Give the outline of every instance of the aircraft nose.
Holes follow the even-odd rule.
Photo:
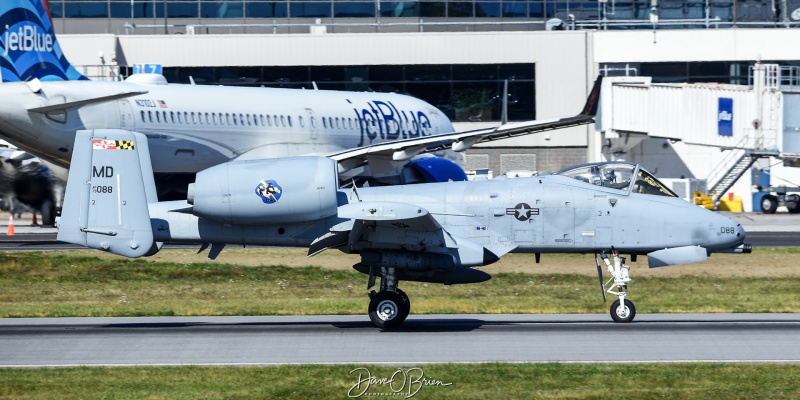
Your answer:
[[[742,225],[735,221],[727,217],[718,214],[719,220],[718,227],[713,228],[717,230],[713,246],[713,250],[722,251],[729,249],[736,248],[743,244],[746,236],[746,233]]]

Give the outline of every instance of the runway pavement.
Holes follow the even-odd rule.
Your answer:
[[[449,362],[538,362],[549,361],[572,362],[800,362],[800,314],[642,314],[631,324],[612,323],[608,315],[447,315],[411,316],[400,331],[382,332],[373,327],[366,316],[254,317],[189,317],[0,319],[0,367],[27,367],[90,365],[260,365],[310,363],[337,364],[415,364]]]

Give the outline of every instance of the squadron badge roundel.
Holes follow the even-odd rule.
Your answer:
[[[255,189],[255,192],[261,199],[265,204],[273,204],[277,202],[280,198],[282,194],[282,189],[275,180],[261,180]]]

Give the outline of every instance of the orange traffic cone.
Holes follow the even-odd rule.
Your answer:
[[[38,225],[36,212],[34,211],[32,214],[32,225]]]
[[[8,236],[14,236],[15,234],[14,226],[13,221],[13,212],[9,217],[9,223],[7,233]]]

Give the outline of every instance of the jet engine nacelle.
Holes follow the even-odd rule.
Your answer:
[[[246,161],[234,161],[218,165],[202,171],[197,174],[195,183],[189,186],[188,202],[193,205],[193,215],[216,222],[247,225],[260,224],[289,223],[316,220],[337,214],[337,196],[338,182],[336,161],[323,157],[293,157]]]

